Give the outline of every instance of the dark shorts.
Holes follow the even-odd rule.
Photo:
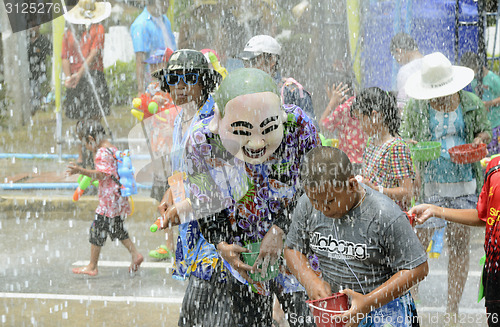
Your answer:
[[[251,327],[272,326],[273,322],[272,318],[274,298],[273,296],[267,296],[255,293],[250,289],[248,285],[244,285],[231,276],[228,290],[232,299],[231,304],[231,313],[234,318],[236,326],[241,327]],[[283,293],[279,284],[276,280],[270,281],[270,291],[275,294],[282,308],[285,313],[290,327],[312,327],[316,326],[313,318],[306,302],[307,296],[305,292]]]
[[[101,106],[105,115],[110,115],[110,105],[109,92],[104,73],[100,71],[91,70],[90,73],[96,92],[95,92],[86,74],[81,78],[78,84],[75,88],[70,88],[66,89],[66,97],[63,106],[67,118],[71,119],[82,120],[90,118],[98,118],[102,117]]]
[[[121,216],[117,216],[112,218],[106,217],[102,215],[96,214],[95,218],[90,228],[89,242],[94,245],[99,246],[104,246],[108,234],[112,241],[116,239],[121,241],[125,240],[129,238],[129,234],[125,229],[123,220]]]

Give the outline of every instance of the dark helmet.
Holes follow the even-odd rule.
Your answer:
[[[174,52],[170,57],[166,68],[152,73],[152,76],[160,80],[161,84],[161,89],[168,92],[170,91],[169,86],[165,81],[164,76],[165,75],[173,71],[196,72],[200,74],[200,80],[203,84],[203,88],[209,93],[213,91],[218,83],[222,80],[222,76],[216,71],[209,67],[209,63],[208,61],[202,52],[190,49],[182,49]]]

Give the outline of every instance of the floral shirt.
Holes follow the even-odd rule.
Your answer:
[[[363,152],[367,137],[362,129],[358,120],[351,116],[350,111],[351,106],[354,100],[353,96],[340,105],[326,118],[322,122],[326,129],[333,131],[338,130],[339,144],[339,149],[346,153],[352,163],[362,163]]]
[[[121,196],[119,185],[111,178],[112,174],[115,178],[119,180],[119,177],[117,171],[117,162],[112,153],[117,151],[117,147],[106,148],[102,147],[98,149],[95,158],[95,168],[97,171],[105,173],[107,176],[99,181],[99,193],[98,191],[99,204],[96,209],[96,213],[111,218],[118,216],[124,216],[130,213],[131,209],[128,201],[128,197]]]
[[[285,125],[283,139],[277,150],[262,164],[254,165],[240,161],[225,150],[218,135],[211,133],[208,128],[211,117],[203,120],[195,127],[187,146],[187,155],[189,192],[196,218],[204,218],[224,211],[224,227],[219,226],[212,232],[219,233],[218,237],[213,235],[203,235],[214,243],[224,240],[230,243],[241,245],[261,241],[271,226],[276,223],[279,217],[285,217],[286,221],[299,195],[299,166],[305,153],[319,144],[319,139],[314,124],[299,107],[284,105],[284,109],[288,114],[288,119]],[[266,287],[262,285],[254,285],[254,290],[266,295]]]
[[[207,242],[201,233],[198,221],[192,219],[192,221],[179,225],[179,235],[177,239],[173,276],[174,279],[181,280],[188,278],[191,274],[199,279],[210,280],[218,262],[219,257],[214,245]],[[180,128],[182,113],[176,117],[173,131],[174,137],[174,142],[171,154],[171,163],[173,170],[184,171],[185,157],[184,149],[188,140],[188,136],[192,131],[193,128],[199,120],[213,115],[214,99],[210,96],[194,117],[191,126],[183,133]],[[173,155],[177,152],[177,156]],[[226,273],[223,270],[222,274]]]
[[[370,138],[364,152],[363,163],[363,177],[376,185],[380,185],[386,188],[391,188],[400,187],[403,180],[407,178],[415,179],[415,173],[411,156],[410,150],[408,146],[400,136],[395,138],[380,145],[373,145]],[[403,211],[407,211],[405,204],[401,201],[396,201]]]

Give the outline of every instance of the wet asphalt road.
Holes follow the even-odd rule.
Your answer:
[[[80,261],[89,261],[90,247],[88,240],[88,231],[92,216],[74,217],[74,213],[69,211],[30,212],[1,210],[0,215],[0,240],[1,244],[0,261],[0,325],[8,326],[176,326],[181,302],[186,283],[173,280],[168,272],[172,262],[156,262],[146,256],[148,251],[157,247],[163,240],[163,234],[149,232],[150,221],[137,214],[127,219],[127,228],[138,249],[146,259],[139,272],[132,277],[128,272],[130,257],[126,249],[119,243],[108,240],[101,252],[99,274],[96,278],[72,274],[71,270]],[[422,321],[421,326],[443,326],[448,317],[444,315],[446,303],[447,255],[445,246],[444,252],[439,259],[429,259],[430,274],[420,287],[421,301],[417,308]],[[458,319],[462,326],[485,326],[484,302],[477,303],[477,290],[480,273],[478,261],[483,253],[484,231],[480,228],[474,228],[472,233],[470,271],[461,305]]]

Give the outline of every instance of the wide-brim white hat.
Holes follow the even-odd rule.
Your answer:
[[[85,25],[98,23],[109,17],[111,13],[111,3],[107,2],[98,2],[94,0],[80,0],[77,5],[67,12],[64,15],[65,20],[73,24],[83,24]]]
[[[474,78],[474,71],[470,68],[459,66],[453,66],[449,60],[441,53],[436,52],[423,57],[420,70],[409,77],[405,85],[405,89],[406,93],[409,97],[421,100],[441,97],[453,94],[465,88]]]

